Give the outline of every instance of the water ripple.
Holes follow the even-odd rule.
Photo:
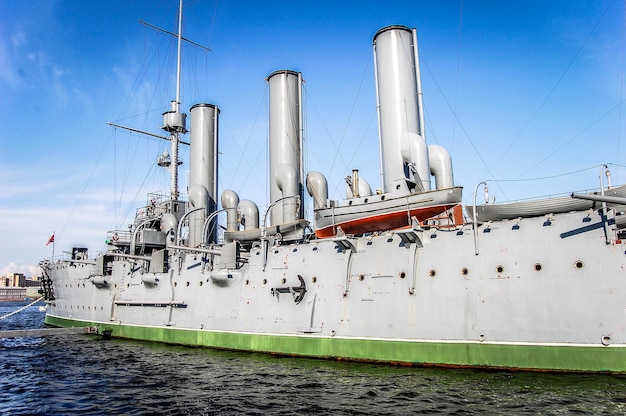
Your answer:
[[[626,414],[626,376],[562,374],[540,374],[517,372],[407,368],[309,359],[287,358],[251,353],[241,353],[118,340],[102,341],[98,337],[83,335],[33,337],[0,340],[0,413],[16,415],[95,415],[125,414],[130,415],[301,415],[386,415],[409,414],[507,415]],[[0,329],[36,328],[43,324],[43,315],[35,306],[2,322]],[[9,312],[24,304],[0,304],[0,315]]]

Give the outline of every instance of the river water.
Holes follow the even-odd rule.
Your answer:
[[[366,415],[430,414],[551,415],[590,414],[626,415],[626,376],[566,374],[415,368],[282,357],[260,354],[220,351],[123,340],[105,340],[93,335],[61,335],[44,337],[0,338],[0,414],[21,415],[104,415],[117,414],[140,415],[162,414],[175,415],[227,415],[308,414]],[[42,327],[44,315],[36,304],[17,314],[0,321],[0,330]],[[27,302],[0,302],[0,317],[23,306]]]

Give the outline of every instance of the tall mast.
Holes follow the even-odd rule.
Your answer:
[[[172,133],[171,142],[171,155],[172,159],[170,167],[171,183],[171,200],[178,200],[179,195],[178,188],[178,164],[179,131],[177,130]],[[177,63],[176,94],[176,99],[174,105],[173,105],[175,113],[180,114],[180,92],[181,70],[181,43],[182,21],[182,12],[183,0],[180,0],[179,4],[178,23]]]
[[[178,33],[177,37],[178,41],[177,46],[177,65],[176,102],[177,106],[176,111],[179,111],[180,101],[180,93],[181,71],[181,56],[182,34],[182,16],[183,0],[180,0],[179,6]]]
[[[178,188],[178,166],[182,163],[178,159],[179,144],[184,144],[188,145],[190,143],[180,140],[180,135],[187,133],[186,124],[186,114],[180,112],[181,97],[180,96],[181,84],[182,40],[206,51],[211,51],[211,49],[190,40],[182,36],[182,17],[183,1],[180,0],[179,4],[178,23],[178,32],[174,33],[163,29],[141,20],[141,23],[154,29],[160,31],[177,38],[177,62],[176,85],[176,95],[175,99],[171,101],[171,109],[163,113],[163,124],[162,129],[169,133],[168,137],[161,136],[119,125],[112,123],[108,123],[113,126],[163,139],[169,140],[171,144],[170,153],[165,152],[161,156],[158,161],[159,166],[167,167],[169,171],[171,180],[171,200],[178,200],[179,195]]]
[[[180,112],[180,95],[181,73],[182,18],[183,1],[180,0],[179,5],[177,43],[177,63],[176,86],[176,96],[175,100],[171,102],[171,110],[163,114],[164,118],[164,124],[163,129],[170,133],[171,151],[171,160],[169,166],[171,185],[171,200],[178,200],[179,195],[178,188],[178,167],[180,163],[178,159],[179,135],[187,132],[186,127],[186,114]]]

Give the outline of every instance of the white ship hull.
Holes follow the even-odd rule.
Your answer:
[[[621,372],[626,371],[626,274],[624,270],[624,247],[620,243],[606,244],[603,225],[598,214],[579,213],[557,214],[549,226],[542,217],[490,224],[489,232],[480,228],[476,245],[471,227],[453,231],[413,231],[411,236],[391,232],[369,237],[315,241],[304,244],[269,247],[265,269],[259,247],[250,251],[247,264],[238,271],[212,272],[205,267],[209,256],[198,253],[179,254],[174,261],[176,267],[168,273],[147,274],[145,261],[115,260],[106,287],[94,284],[95,266],[69,262],[51,265],[48,272],[54,284],[54,300],[49,301],[47,323],[64,326],[97,325],[117,336],[193,345],[297,355],[432,365]],[[302,277],[306,291],[300,302],[294,301],[300,294],[298,274]],[[157,285],[143,282],[158,279]]]

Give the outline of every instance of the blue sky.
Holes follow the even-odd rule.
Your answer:
[[[326,174],[332,199],[343,198],[343,179],[353,167],[376,189],[379,167],[373,67],[371,40],[377,30],[387,25],[400,24],[418,28],[428,143],[440,143],[452,153],[456,185],[465,186],[465,201],[468,205],[479,181],[499,179],[488,186],[499,202],[597,187],[600,163],[610,163],[614,184],[624,182],[626,160],[622,103],[625,58],[624,3],[619,1],[457,1],[232,1],[194,0],[185,2],[184,36],[213,49],[208,53],[190,46],[184,47],[183,110],[198,102],[218,103],[220,110],[220,191],[229,188],[266,207],[267,75],[280,68],[301,71],[305,80],[306,169]],[[39,260],[52,254],[45,241],[55,231],[57,254],[79,244],[102,250],[107,229],[125,228],[149,191],[168,191],[168,175],[153,163],[168,143],[115,130],[105,123],[111,121],[159,134],[161,115],[174,97],[172,40],[139,23],[139,19],[175,32],[177,1],[0,0],[0,225],[5,237],[0,249],[0,274],[17,271],[32,275]],[[186,163],[181,170],[181,190],[186,187]],[[552,176],[550,180],[521,181]]]

